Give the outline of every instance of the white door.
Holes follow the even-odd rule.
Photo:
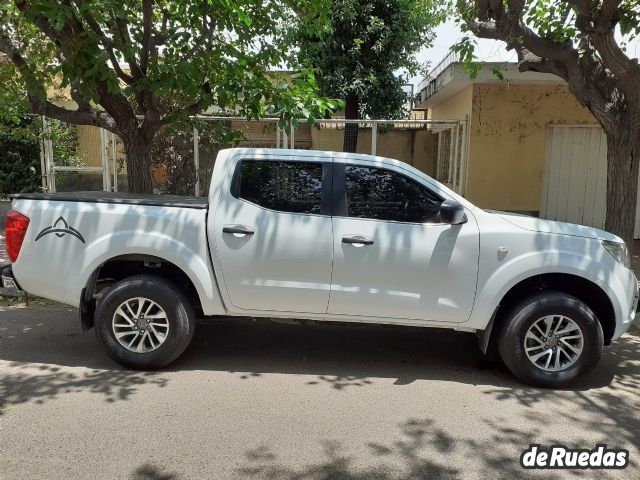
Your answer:
[[[337,196],[344,195],[341,209],[333,219],[334,241],[334,262],[329,314],[342,315],[458,322],[468,320],[474,301],[478,269],[479,233],[475,219],[469,214],[467,223],[460,225],[438,224],[437,210],[442,197],[416,179],[392,171],[363,164],[341,166],[334,162],[334,188]]]
[[[302,160],[234,160],[231,166],[236,173],[223,189],[220,202],[215,211],[214,231],[217,253],[222,269],[222,277],[232,305],[237,309],[305,313],[326,313],[329,296],[333,250],[332,241],[332,226],[328,203],[331,185],[326,179],[330,174],[330,163],[306,157]]]
[[[547,140],[543,188],[540,209],[540,216],[547,219],[563,221],[600,228],[604,228],[606,213],[607,164],[607,145],[605,136],[600,126],[550,126],[547,130]],[[636,213],[635,238],[640,238],[640,210],[637,204]]]

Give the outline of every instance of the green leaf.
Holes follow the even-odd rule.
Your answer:
[[[313,83],[317,85],[321,94],[326,98],[342,99],[342,107],[346,98],[358,99],[358,117],[397,118],[405,116],[408,97],[402,86],[406,83],[405,72],[417,71],[420,67],[415,57],[419,50],[430,45],[434,35],[434,28],[444,20],[443,8],[439,3],[429,0],[340,0],[332,3],[326,28],[310,28],[305,17],[298,17],[292,35],[299,48],[297,67],[306,67],[314,73]],[[326,101],[322,106],[331,109],[336,108],[338,103]]]
[[[252,27],[253,21],[249,15],[245,12],[242,10],[238,9],[237,8],[236,13],[241,21],[248,27]]]

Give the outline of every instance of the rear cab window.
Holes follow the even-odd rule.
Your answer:
[[[237,164],[232,184],[232,196],[247,201],[264,208],[281,212],[308,214],[323,214],[328,207],[327,202],[323,202],[324,173],[326,168],[322,162],[289,161],[283,160],[257,160],[243,159]]]

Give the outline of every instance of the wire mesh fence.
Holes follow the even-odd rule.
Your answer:
[[[171,135],[159,134],[152,148],[154,185],[158,192],[198,195],[207,195],[211,173],[219,150],[231,147],[278,148],[349,152],[376,155],[400,160],[428,174],[459,193],[464,194],[465,152],[465,125],[463,121],[409,119],[401,120],[362,120],[324,119],[312,123],[288,124],[283,128],[276,119],[248,120],[241,118],[217,117],[197,117],[197,126]],[[81,126],[77,130],[75,163],[60,165],[51,141],[43,140],[41,149],[43,177],[43,188],[49,191],[90,190],[127,191],[126,157],[122,141],[112,133],[100,128]]]

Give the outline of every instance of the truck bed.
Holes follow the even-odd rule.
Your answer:
[[[207,204],[204,198],[101,192],[18,194],[14,197],[12,208],[30,218],[19,258],[12,265],[12,271],[22,288],[33,294],[71,305],[79,305],[79,294],[86,286],[90,276],[105,263],[116,257],[145,256],[162,259],[165,263],[177,266],[189,277],[202,301],[203,312],[207,315],[217,313],[220,302],[210,261],[207,237]]]
[[[208,205],[208,201],[206,197],[197,197],[170,195],[142,194],[134,193],[91,191],[86,191],[84,192],[31,193],[21,193],[12,195],[11,198],[16,199],[41,200],[75,202],[83,202],[140,205],[189,208],[198,209],[207,209]]]

